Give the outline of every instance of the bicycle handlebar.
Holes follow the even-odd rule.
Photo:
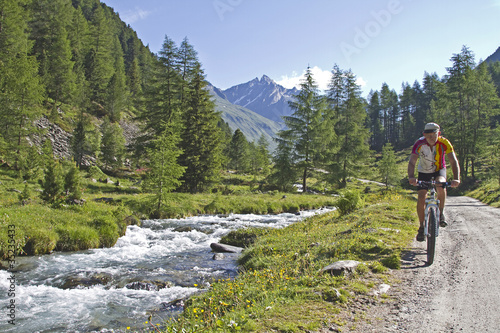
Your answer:
[[[451,187],[451,183],[449,182],[444,182],[430,181],[426,181],[421,180],[417,181],[417,186],[423,186],[430,187],[431,185],[435,185],[440,186],[444,188],[449,187]]]

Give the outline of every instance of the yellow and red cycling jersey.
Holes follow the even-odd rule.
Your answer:
[[[415,154],[419,156],[418,172],[425,173],[433,173],[446,168],[445,157],[448,153],[450,153],[454,151],[453,147],[449,141],[445,138],[440,136],[437,141],[435,145],[431,147],[428,143],[424,136],[417,140],[413,146],[412,150],[412,154]]]

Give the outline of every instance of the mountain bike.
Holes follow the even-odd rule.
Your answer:
[[[435,254],[436,240],[439,235],[440,216],[439,201],[437,198],[436,186],[449,187],[451,183],[445,182],[437,182],[433,179],[430,181],[418,181],[418,185],[428,189],[427,196],[425,201],[426,205],[425,209],[424,232],[427,242],[427,265],[432,265]]]

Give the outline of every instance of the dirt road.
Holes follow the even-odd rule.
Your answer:
[[[394,284],[388,292],[389,297],[387,302],[371,306],[361,321],[351,327],[351,332],[443,332],[447,333],[454,332],[500,332],[500,209],[490,207],[468,197],[448,197],[445,209],[445,215],[450,225],[446,228],[441,228],[438,240],[436,258],[432,266],[426,266],[425,262],[426,258],[425,243],[414,242],[411,249],[404,255],[402,269],[392,273],[400,282]]]

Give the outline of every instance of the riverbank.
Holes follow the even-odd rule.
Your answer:
[[[312,217],[283,229],[267,230],[256,237],[239,236],[246,239],[252,238],[256,241],[248,247],[239,258],[240,273],[236,279],[215,281],[206,292],[189,300],[181,317],[165,324],[162,319],[153,317],[149,323],[161,328],[161,332],[233,332],[238,330],[244,332],[292,332],[317,331],[326,327],[334,331],[339,331],[357,324],[351,320],[353,308],[359,307],[386,300],[382,289],[391,284],[390,270],[399,268],[401,254],[414,236],[416,231],[415,200],[409,193],[393,191],[367,195],[361,208],[342,216],[337,212]],[[348,260],[357,261],[357,268],[347,275],[334,276],[322,269],[335,262]]]
[[[119,237],[124,235],[128,225],[139,225],[141,220],[151,217],[152,196],[139,190],[137,180],[127,179],[118,179],[99,182],[85,177],[82,182],[84,204],[77,205],[60,202],[56,205],[47,205],[39,198],[40,186],[36,184],[23,182],[4,170],[0,170],[0,260],[7,260],[10,249],[15,256],[48,254],[54,251],[74,251],[114,246]],[[207,214],[276,214],[285,212],[296,213],[300,211],[335,205],[337,198],[330,195],[298,194],[286,194],[275,191],[264,194],[248,190],[249,186],[244,187],[237,185],[225,190],[230,194],[217,193],[197,194],[171,193],[167,195],[167,204],[161,213],[163,218],[177,218]],[[20,198],[23,192],[28,192],[27,198]]]

